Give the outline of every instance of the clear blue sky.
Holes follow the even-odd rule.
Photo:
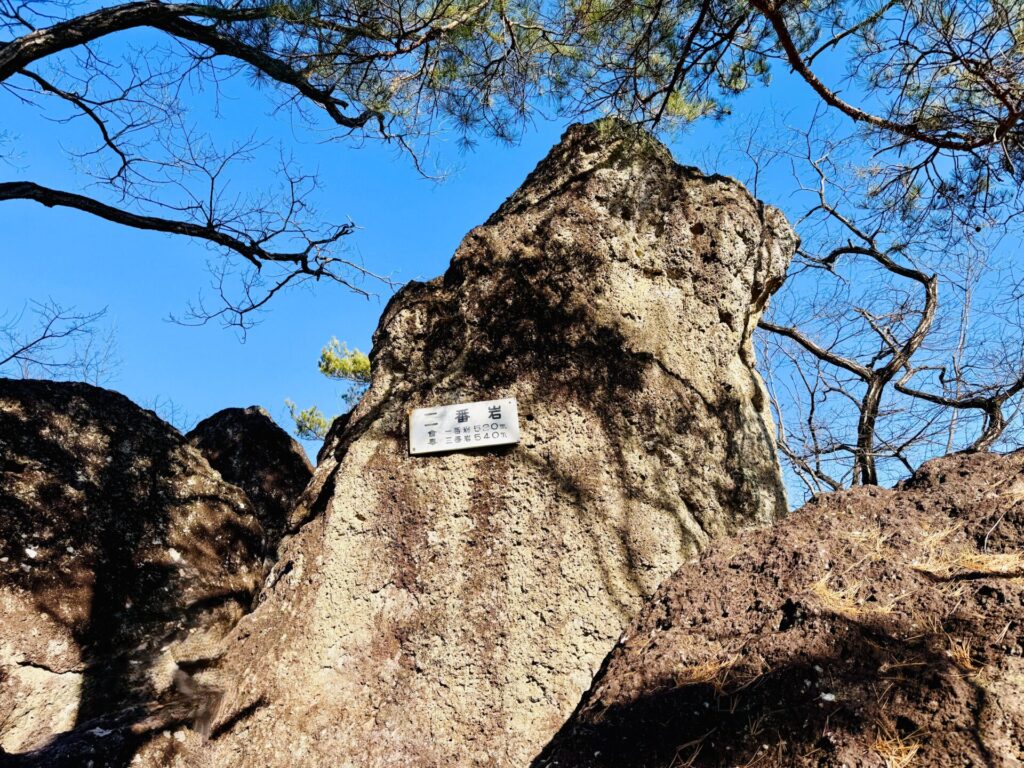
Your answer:
[[[214,256],[205,247],[182,238],[132,230],[68,210],[48,209],[29,201],[0,204],[2,229],[0,308],[18,309],[29,299],[49,299],[84,310],[108,307],[107,320],[115,325],[119,368],[106,384],[144,405],[169,400],[195,420],[228,406],[262,405],[281,423],[287,425],[286,397],[302,406],[317,402],[328,411],[339,405],[336,386],[322,378],[314,368],[320,348],[333,335],[367,351],[379,314],[388,298],[385,287],[366,283],[379,294],[368,301],[330,284],[280,295],[243,344],[236,333],[218,326],[184,327],[166,321],[211,283],[205,262]],[[322,187],[315,200],[322,215],[335,221],[351,218],[360,229],[345,242],[352,256],[400,281],[431,278],[443,272],[463,235],[485,218],[513,191],[558,138],[568,121],[539,121],[527,130],[520,145],[511,148],[482,138],[474,151],[463,154],[453,145],[438,144],[436,154],[451,173],[439,184],[419,177],[407,158],[384,144],[323,143],[323,137],[272,113],[274,100],[237,77],[230,82],[217,111],[199,102],[195,116],[200,126],[222,145],[250,134],[287,148],[303,168],[320,171]],[[83,176],[75,173],[64,147],[83,146],[94,138],[85,124],[73,129],[48,121],[37,111],[5,99],[6,154],[14,153],[0,172],[3,179],[25,179],[75,191],[82,190]],[[704,122],[672,142],[676,156],[685,161],[716,152],[729,134],[722,126]],[[779,72],[770,93],[792,95],[786,108],[811,109],[815,103],[806,87]],[[757,88],[737,101],[736,112],[755,113],[773,108],[766,90]],[[268,182],[268,165],[257,163],[235,174],[235,184],[257,188]]]
[[[215,255],[203,246],[182,238],[136,231],[72,211],[46,208],[31,202],[7,202],[0,207],[0,225],[3,229],[0,307],[18,309],[26,300],[48,298],[83,310],[108,307],[107,319],[115,324],[119,369],[108,384],[140,403],[169,398],[197,419],[226,406],[261,404],[285,424],[285,397],[302,404],[318,402],[326,407],[336,405],[337,388],[315,371],[319,350],[333,334],[367,351],[376,322],[389,294],[386,286],[364,282],[377,296],[368,300],[329,283],[280,295],[243,344],[236,333],[214,324],[188,328],[166,321],[169,313],[182,314],[188,301],[211,282],[206,262]],[[442,152],[453,172],[440,184],[418,176],[406,156],[375,142],[356,149],[344,143],[323,144],[299,131],[276,132],[275,119],[257,114],[259,137],[284,142],[305,168],[319,168],[323,188],[316,195],[318,211],[335,222],[351,218],[360,229],[345,241],[349,255],[398,280],[428,279],[442,273],[462,236],[499,206],[558,138],[560,127],[549,123],[529,132],[520,146],[511,149],[485,142],[466,156],[453,147]],[[60,144],[69,137],[64,130],[22,108],[4,121],[22,158],[1,172],[6,179],[29,179],[60,188],[80,190],[83,178],[72,172]],[[266,184],[264,168],[246,168],[234,176],[237,184]],[[207,122],[207,129],[229,141],[229,117]],[[263,95],[247,89],[240,97],[271,108]]]

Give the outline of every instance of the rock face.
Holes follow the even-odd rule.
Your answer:
[[[535,764],[536,768],[641,768],[674,764],[699,767],[746,765],[819,768],[846,766],[1022,766],[1024,755],[1024,451],[1011,455],[953,456],[927,463],[912,479],[893,490],[865,488],[820,497],[768,532],[744,534],[682,568],[666,582],[630,627],[580,709]]]
[[[269,546],[248,498],[240,489],[225,482],[173,427],[118,394],[83,384],[0,379],[0,753],[26,753],[47,745],[54,736],[78,727],[105,737],[100,747],[81,740],[68,765],[84,765],[102,753],[95,766],[117,764],[155,706],[169,692],[180,698],[173,683],[189,665],[202,663],[210,647],[246,612],[266,570]],[[51,764],[39,755],[24,764]]]
[[[286,529],[291,511],[311,478],[312,468],[301,446],[272,420],[265,410],[257,406],[245,408],[230,408],[222,410],[202,421],[186,436],[189,441],[228,482],[241,488],[248,496],[267,536],[276,544]]]
[[[570,714],[626,622],[662,579],[716,536],[773,520],[785,506],[762,384],[753,369],[750,337],[763,305],[781,279],[796,240],[780,213],[755,201],[738,182],[675,165],[665,147],[621,123],[574,126],[520,188],[484,225],[467,234],[444,277],[404,288],[386,308],[374,341],[372,386],[340,433],[333,434],[297,518],[310,520],[283,549],[256,611],[237,625],[221,664],[197,678],[226,692],[208,739],[182,731],[182,755],[139,756],[153,764],[241,766],[520,766],[529,762]],[[411,407],[509,396],[519,398],[523,441],[515,446],[424,457],[408,456],[405,415]]]

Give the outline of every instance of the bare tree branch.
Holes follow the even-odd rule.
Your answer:
[[[111,333],[104,333],[98,326],[106,314],[106,309],[93,312],[81,312],[59,305],[51,299],[44,302],[31,301],[21,312],[0,314],[0,374],[11,376],[67,379],[73,378],[99,384],[110,375],[117,366],[113,351],[114,340]]]
[[[291,252],[276,252],[268,250],[257,240],[246,241],[227,233],[212,221],[202,224],[137,214],[110,206],[88,197],[69,192],[49,188],[27,181],[0,182],[0,200],[22,199],[35,201],[47,207],[66,207],[82,211],[115,223],[138,229],[182,235],[210,242],[234,251],[258,268],[265,262],[286,262],[296,264],[303,273],[313,276],[327,275],[325,262],[317,260],[317,250],[334,242],[353,231],[354,225],[344,224],[325,237],[307,241],[303,250]]]

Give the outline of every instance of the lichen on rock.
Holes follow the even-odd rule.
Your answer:
[[[678,165],[656,140],[616,120],[573,126],[522,186],[481,226],[468,233],[443,277],[404,287],[388,304],[374,338],[372,385],[350,418],[332,434],[294,521],[306,524],[285,546],[255,609],[226,641],[223,660],[198,678],[226,692],[208,740],[184,731],[176,765],[245,766],[523,766],[530,761],[574,708],[623,627],[661,580],[719,536],[773,521],[786,509],[764,389],[755,369],[750,338],[767,298],[781,280],[797,240],[780,212],[755,200],[738,182]],[[519,399],[523,440],[516,446],[410,458],[405,433],[408,408],[510,396]]]
[[[252,501],[237,487],[225,481],[175,429],[118,393],[79,383],[0,379],[0,754],[21,755],[16,765],[119,765],[129,760],[138,740],[159,721],[194,723],[194,713],[177,714],[183,670],[204,663],[230,628],[248,610],[270,564],[276,543],[268,538]]]

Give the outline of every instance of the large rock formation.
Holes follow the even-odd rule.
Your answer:
[[[746,765],[783,768],[899,767],[906,766],[1018,768],[1024,764],[1024,451],[1009,456],[957,455],[927,463],[912,479],[893,490],[865,488],[820,497],[768,532],[742,535],[680,570],[664,584],[625,634],[583,705],[534,766],[538,768],[650,768],[674,765],[704,768]]]
[[[185,766],[520,766],[529,762],[571,712],[626,622],[662,579],[716,536],[772,521],[785,507],[763,387],[752,366],[751,335],[763,305],[781,280],[796,239],[780,213],[754,200],[738,182],[676,165],[664,146],[622,123],[605,121],[572,128],[523,185],[484,225],[467,234],[444,277],[404,288],[386,308],[374,341],[372,386],[323,456],[298,519],[309,521],[284,547],[256,611],[237,625],[220,665],[197,678],[226,692],[208,740],[193,731],[176,733],[183,753],[172,760],[163,741],[146,760]],[[523,438],[518,446],[410,458],[405,421],[411,407],[509,396],[519,400]]]
[[[311,478],[312,468],[303,449],[291,436],[275,423],[262,407],[251,406],[247,408],[230,408],[222,410],[202,421],[186,435],[190,443],[200,451],[210,464],[228,482],[238,486],[247,494],[268,537],[276,543],[287,529],[290,513]]]
[[[262,531],[253,504],[240,489],[225,482],[176,430],[119,394],[83,384],[0,379],[0,753],[25,754],[20,763],[47,766],[63,755],[67,765],[118,765],[131,756],[134,742],[159,722],[184,718],[193,723],[196,711],[172,712],[164,705],[195,692],[184,671],[204,662],[209,648],[249,609],[277,544]],[[57,735],[77,729],[63,747],[51,742]]]

